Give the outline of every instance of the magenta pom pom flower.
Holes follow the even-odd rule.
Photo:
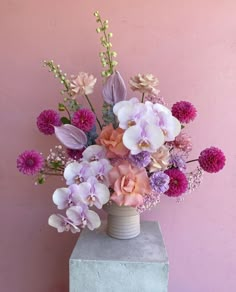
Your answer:
[[[43,156],[38,152],[34,150],[26,150],[18,156],[17,161],[17,167],[20,172],[27,175],[33,175],[40,171],[42,169],[44,162]]]
[[[84,108],[85,109],[81,109],[75,112],[72,119],[72,124],[80,129],[85,132],[89,132],[93,127],[95,123],[96,119],[96,118],[93,112],[88,109]]]
[[[172,106],[172,115],[178,119],[181,123],[188,123],[191,121],[193,121],[197,114],[197,110],[196,109],[190,102],[185,101],[181,101],[176,103]]]
[[[169,185],[169,189],[164,193],[168,196],[173,197],[177,197],[181,195],[185,192],[186,192],[188,186],[188,182],[186,177],[184,173],[178,169],[174,168],[173,168],[165,171],[165,175],[166,174],[169,176],[170,180]]]
[[[46,135],[50,135],[54,134],[54,127],[52,126],[60,126],[61,124],[60,116],[59,113],[54,110],[44,110],[44,111],[40,113],[40,114],[37,118],[37,126],[40,132],[44,133]]]
[[[225,157],[224,153],[221,150],[216,147],[211,147],[202,151],[199,156],[198,160],[200,165],[204,171],[211,173],[215,173],[219,171],[224,167],[226,158]]]
[[[85,149],[86,148],[78,149],[69,149],[68,147],[67,151],[67,155],[74,160],[80,160],[82,157],[83,152]]]

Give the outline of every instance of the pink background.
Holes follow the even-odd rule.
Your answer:
[[[198,109],[198,118],[188,128],[193,137],[194,149],[191,158],[195,158],[202,149],[214,145],[223,149],[227,157],[227,164],[223,172],[215,175],[205,174],[202,186],[179,204],[168,198],[163,198],[161,205],[143,216],[147,219],[158,220],[161,224],[170,262],[169,292],[209,292],[236,291],[235,271],[236,267],[236,197],[235,138],[236,120],[235,116],[236,72],[236,2],[227,0],[187,0],[171,1],[157,0],[139,1],[135,0],[103,1],[83,1],[79,0],[63,1],[2,0],[0,14],[1,53],[0,58],[1,136],[1,193],[0,216],[1,228],[0,251],[0,290],[6,292],[61,292],[68,291],[68,259],[78,237],[67,233],[61,235],[47,225],[48,216],[56,210],[51,200],[51,194],[61,183],[52,179],[43,186],[35,187],[31,177],[26,177],[17,172],[15,165],[17,155],[25,149],[37,149],[45,153],[57,142],[54,137],[46,138],[36,130],[35,119],[43,109],[55,108],[60,100],[60,84],[42,66],[41,60],[49,58],[60,64],[66,73],[75,74],[81,71],[89,72],[99,77],[101,69],[98,53],[100,48],[93,11],[99,9],[103,17],[110,20],[111,30],[114,34],[113,45],[118,54],[119,69],[126,82],[133,74],[150,72],[159,77],[161,94],[170,106],[178,100],[186,99],[192,102]],[[94,94],[98,109],[102,101],[100,94],[100,77]]]

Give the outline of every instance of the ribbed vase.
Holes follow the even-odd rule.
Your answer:
[[[130,239],[135,237],[139,235],[140,233],[140,215],[136,210],[135,208],[131,207],[123,206],[119,206],[114,203],[110,204],[108,204],[103,207],[105,211],[106,211],[108,215],[107,220],[107,234],[112,237],[118,239]]]

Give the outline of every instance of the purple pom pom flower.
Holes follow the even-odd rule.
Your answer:
[[[193,121],[197,114],[197,110],[196,109],[190,102],[185,101],[181,101],[176,103],[172,106],[172,115],[178,119],[181,123],[190,123],[188,122]]]
[[[17,161],[17,167],[20,172],[26,175],[33,175],[40,171],[42,168],[44,163],[44,159],[42,155],[38,152],[34,150],[26,150],[18,156]]]
[[[169,189],[164,193],[168,196],[173,197],[177,197],[181,195],[185,192],[186,192],[188,186],[188,182],[186,177],[185,174],[178,169],[174,168],[164,171],[169,176],[170,180],[169,185]]]
[[[166,192],[169,188],[170,177],[165,173],[161,171],[156,171],[158,172],[153,173],[150,178],[150,184],[152,188],[152,190],[158,193],[162,193]]]
[[[37,126],[40,132],[44,133],[46,135],[50,135],[54,134],[54,127],[52,126],[60,126],[61,124],[60,116],[59,113],[54,110],[44,110],[44,111],[40,113],[40,114],[37,118]]]
[[[219,149],[215,147],[211,147],[202,151],[198,159],[200,165],[203,170],[210,173],[215,173],[219,171],[224,167],[226,159],[224,153]]]
[[[93,127],[95,124],[96,118],[94,113],[88,109],[84,108],[85,109],[81,109],[75,112],[72,119],[72,124],[78,128],[85,132],[89,132]]]

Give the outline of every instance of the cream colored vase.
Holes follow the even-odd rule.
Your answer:
[[[119,206],[114,203],[103,206],[103,208],[107,213],[108,214],[107,221],[107,234],[112,237],[118,239],[130,239],[135,237],[139,235],[140,233],[140,215],[136,210],[135,208],[131,207],[123,206]]]

